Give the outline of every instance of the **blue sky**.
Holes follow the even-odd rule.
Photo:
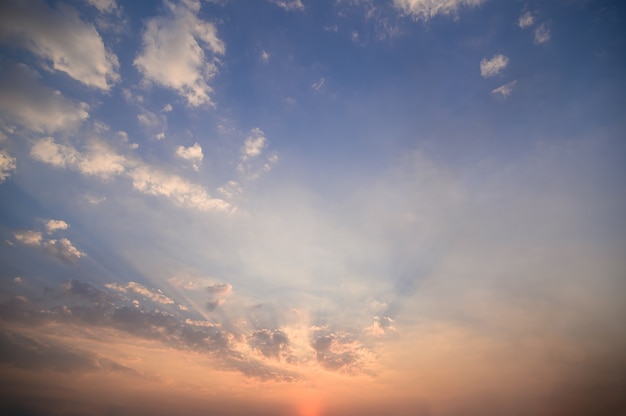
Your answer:
[[[624,197],[625,117],[624,6],[612,1],[378,0],[304,0],[123,2],[114,0],[10,1],[0,6],[0,338],[0,377],[13,386],[3,394],[4,410],[51,414],[96,414],[181,413],[318,415],[361,414],[589,414],[615,414],[623,409],[624,331]]]

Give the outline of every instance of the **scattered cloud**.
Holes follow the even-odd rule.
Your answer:
[[[116,153],[101,142],[93,141],[87,146],[85,152],[80,152],[71,145],[58,144],[51,136],[34,142],[30,153],[33,158],[56,167],[76,170],[85,175],[92,175],[104,180],[122,174],[131,178],[133,188],[145,194],[166,197],[179,205],[202,210],[217,210],[226,211],[230,209],[230,204],[220,199],[210,197],[209,193],[201,186],[190,182],[179,176],[165,171],[136,159],[131,159]]]
[[[484,78],[492,77],[499,74],[509,63],[509,59],[503,55],[499,54],[494,56],[490,59],[486,59],[481,60],[480,64],[480,68],[481,76]]]
[[[20,230],[13,233],[14,237],[17,242],[28,246],[41,248],[46,253],[68,264],[74,264],[77,260],[86,255],[72,245],[71,241],[67,238],[55,239],[44,239],[41,232],[29,230]]]
[[[116,1],[117,0],[87,0],[89,4],[97,8],[100,12],[105,13],[112,13],[119,9],[118,8]]]
[[[369,326],[365,328],[366,333],[376,337],[380,337],[385,335],[386,331],[395,331],[395,328],[393,326],[393,319],[389,317],[384,316],[382,317],[374,317],[374,322]]]
[[[403,13],[411,16],[416,20],[428,21],[437,15],[457,15],[460,8],[463,7],[473,7],[481,5],[486,0],[394,0],[394,6],[399,9]]]
[[[301,11],[305,9],[304,5],[301,0],[270,0],[270,2],[274,4],[287,11]]]
[[[16,168],[16,159],[10,156],[6,150],[0,150],[0,183],[4,182],[7,178],[11,176],[11,174]]]
[[[232,286],[226,283],[216,283],[210,285],[205,288],[210,295],[210,299],[206,303],[206,310],[212,311],[226,303],[226,298],[231,294],[232,290]]]
[[[176,154],[178,157],[191,162],[194,170],[198,171],[203,159],[203,154],[201,146],[197,142],[193,145],[188,147],[178,146],[176,150]]]
[[[262,130],[258,128],[253,128],[251,132],[250,136],[247,137],[241,150],[242,158],[244,161],[250,158],[254,158],[259,156],[267,145],[267,141]]]
[[[533,25],[534,23],[534,17],[532,13],[530,12],[526,12],[520,16],[518,20],[518,26],[523,29],[527,28]]]
[[[44,225],[47,233],[50,234],[60,230],[65,230],[69,227],[68,223],[62,220],[57,220],[49,219],[44,222]]]
[[[96,176],[102,179],[108,179],[125,171],[125,165],[126,161],[125,157],[114,152],[106,145],[99,141],[91,141],[86,148],[86,152],[82,153],[69,145],[57,144],[52,136],[36,141],[31,148],[30,155],[35,159],[52,165],[58,167],[68,168],[76,170],[83,174]]]
[[[217,72],[216,59],[210,59],[211,55],[215,56],[225,54],[225,43],[218,37],[215,25],[197,18],[200,7],[199,1],[189,0],[177,4],[166,2],[166,7],[169,12],[167,16],[156,17],[147,21],[143,36],[143,48],[133,63],[146,81],[174,90],[187,100],[188,106],[214,105],[210,96],[214,89],[208,84]]]
[[[517,82],[516,80],[515,80],[500,86],[492,90],[492,94],[497,95],[499,95],[506,98],[507,97],[512,93],[513,89]]]
[[[162,112],[163,112],[167,113],[172,111],[173,110],[173,106],[172,105],[168,103],[169,104],[167,104],[163,107]]]
[[[116,55],[107,49],[94,26],[82,20],[76,10],[63,3],[58,3],[54,9],[39,1],[32,1],[27,3],[10,0],[2,2],[0,6],[0,42],[13,42],[17,39],[20,45],[45,61],[51,63],[54,70],[61,71],[85,85],[107,91],[111,86],[120,79],[118,72],[119,65]]]
[[[142,296],[145,298],[157,303],[166,305],[175,303],[172,299],[165,295],[161,292],[153,289],[149,289],[142,285],[138,283],[131,281],[125,285],[121,285],[117,283],[106,284],[105,287],[119,292],[131,294],[137,294]]]
[[[550,30],[545,23],[543,23],[537,27],[534,32],[534,37],[536,45],[537,44],[543,44],[548,42],[551,38],[551,32]]]
[[[58,91],[50,89],[39,84],[40,78],[38,73],[25,65],[17,65],[0,77],[0,88],[2,92],[0,96],[0,114],[30,130],[43,133],[53,133],[73,129],[89,117],[88,106],[85,102],[75,103],[67,99]]]
[[[266,63],[268,63],[270,59],[270,54],[264,50],[261,53],[259,58],[261,62]]]
[[[327,371],[331,371],[349,374],[358,374],[366,371],[366,367],[372,359],[371,352],[364,347],[353,337],[348,335],[325,330],[315,331],[310,345],[315,352],[318,364]]]
[[[288,361],[292,361],[289,338],[286,333],[278,329],[274,330],[264,329],[253,332],[248,338],[248,342],[252,348],[259,352],[265,357],[279,361],[282,359],[287,359]]]
[[[325,78],[321,78],[320,80],[312,84],[311,87],[312,88],[317,91],[319,91],[323,86],[325,82]]]

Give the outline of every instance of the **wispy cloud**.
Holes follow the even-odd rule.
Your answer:
[[[274,4],[287,11],[301,11],[305,9],[304,5],[301,0],[270,0],[270,2]]]
[[[543,23],[537,27],[534,32],[534,37],[536,45],[537,44],[543,44],[548,42],[551,38],[551,32],[548,26],[544,23]]]
[[[492,94],[497,95],[499,95],[506,98],[507,97],[511,94],[517,82],[516,80],[510,82],[500,86],[492,90]]]
[[[534,17],[532,13],[530,12],[526,12],[520,16],[518,20],[518,26],[523,29],[527,28],[533,25],[534,23]]]
[[[16,169],[16,159],[9,154],[6,150],[0,150],[0,183],[4,182],[6,179],[10,177],[12,172]]]

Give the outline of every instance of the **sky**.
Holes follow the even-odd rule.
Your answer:
[[[289,415],[306,416],[381,415],[445,416],[462,415],[616,415],[626,411],[626,192],[626,7],[617,0],[503,0],[168,0],[149,2],[113,0],[4,0],[0,6],[0,413],[23,415]]]

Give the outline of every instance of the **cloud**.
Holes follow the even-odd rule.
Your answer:
[[[93,6],[97,8],[100,12],[105,13],[112,13],[117,10],[118,10],[118,7],[116,3],[116,0],[87,0],[88,3]]]
[[[191,162],[194,170],[198,171],[201,163],[203,159],[203,154],[201,146],[197,142],[193,146],[187,147],[182,146],[178,146],[176,150],[176,154],[178,157]]]
[[[494,56],[490,59],[486,59],[481,60],[480,64],[480,68],[481,76],[484,78],[492,77],[499,74],[509,63],[509,59],[503,55],[499,54]]]
[[[270,54],[264,50],[261,53],[259,58],[261,62],[265,63],[269,62],[270,58]]]
[[[105,287],[124,293],[134,293],[142,296],[154,302],[165,305],[174,303],[174,301],[170,298],[159,291],[149,289],[142,285],[132,281],[125,285],[121,285],[116,283],[106,284]]]
[[[263,329],[253,332],[248,338],[248,343],[265,357],[280,361],[282,357],[287,359],[292,360],[290,348],[290,343],[287,334],[280,330],[276,329],[276,330]]]
[[[317,91],[318,91],[321,89],[325,82],[325,78],[321,78],[320,80],[312,84],[311,87],[312,88]],[[358,38],[358,33],[357,35],[357,40]]]
[[[519,17],[518,22],[518,26],[523,29],[527,28],[533,25],[534,23],[534,17],[532,13],[530,12],[526,12]]]
[[[161,170],[155,167],[144,164],[140,164],[133,169],[129,171],[133,186],[136,190],[149,195],[166,197],[179,205],[206,211],[210,210],[227,211],[231,209],[230,204],[223,200],[218,198],[212,198],[202,186],[191,183],[179,176]]]
[[[305,8],[301,0],[270,0],[270,2],[274,4],[287,11],[301,11]]]
[[[267,145],[267,141],[262,130],[258,128],[251,129],[251,135],[247,137],[241,150],[242,160],[246,160],[250,158],[258,157],[262,152]]]
[[[96,176],[102,179],[106,179],[124,172],[126,160],[125,157],[114,152],[103,143],[95,140],[89,143],[86,152],[82,153],[78,151],[73,147],[69,145],[57,144],[52,136],[36,141],[31,148],[30,154],[33,158],[42,162],[50,164],[57,167],[68,168],[76,170],[83,174]]]
[[[140,160],[130,159],[111,150],[102,142],[95,140],[88,144],[85,152],[81,152],[69,145],[58,144],[51,136],[35,141],[31,149],[30,155],[35,159],[56,167],[76,170],[85,175],[92,175],[104,180],[123,174],[131,179],[133,188],[142,193],[155,196],[165,197],[179,205],[202,210],[216,210],[227,211],[232,207],[222,199],[212,198],[202,186],[189,182],[183,178],[147,164]]]
[[[50,219],[45,221],[44,225],[48,234],[51,234],[57,231],[66,229],[70,226],[65,221],[61,220],[54,220]]]
[[[368,360],[369,353],[360,343],[347,335],[334,333],[334,332],[321,331],[321,334],[316,334],[310,344],[316,354],[316,360],[325,370],[341,372],[341,373],[354,374],[362,373],[365,369]]]
[[[494,89],[493,89],[491,93],[495,95],[499,95],[506,98],[507,97],[512,93],[513,89],[517,82],[516,80],[515,80],[500,86]]]
[[[394,6],[399,9],[405,14],[410,15],[416,20],[428,21],[437,15],[446,15],[457,14],[460,7],[473,7],[481,5],[486,0],[394,0]]]
[[[395,329],[393,326],[393,319],[386,316],[380,317],[376,316],[378,317],[374,317],[374,322],[369,326],[365,328],[365,332],[376,337],[380,337],[385,335],[386,331],[394,331]]]
[[[7,178],[11,176],[11,174],[16,168],[16,159],[10,156],[6,150],[0,150],[0,183],[4,182]]]
[[[0,77],[0,111],[12,121],[18,123],[27,129],[39,132],[51,133],[68,130],[74,128],[89,117],[88,111],[89,107],[85,102],[75,103],[67,99],[58,91],[52,90],[39,84],[40,77],[38,73],[25,65],[17,65]]]
[[[148,21],[143,36],[143,48],[135,60],[134,64],[146,81],[177,91],[187,102],[192,108],[202,105],[214,105],[210,96],[213,90],[208,83],[217,72],[216,59],[211,60],[207,59],[207,55],[223,55],[225,51],[225,44],[217,37],[217,30],[212,23],[203,21],[196,16],[201,6],[198,1],[188,0],[175,4],[166,0],[165,5],[169,12],[167,16],[153,18]]]
[[[225,304],[226,298],[231,294],[232,290],[232,285],[225,283],[216,283],[210,285],[206,287],[207,292],[209,293],[211,297],[206,303],[206,310],[212,311],[221,306]]]
[[[534,39],[536,44],[543,44],[547,42],[551,39],[551,34],[550,29],[545,25],[547,24],[543,23],[540,26],[535,29],[534,34]]]
[[[74,264],[77,260],[86,255],[72,245],[71,241],[67,238],[55,239],[44,239],[42,233],[40,232],[28,230],[20,230],[13,233],[14,237],[17,242],[28,246],[41,248],[45,253],[50,255],[59,259],[67,264]]]
[[[118,72],[119,63],[116,56],[106,48],[99,34],[92,25],[83,21],[76,10],[62,3],[58,3],[55,9],[51,9],[45,4],[39,1],[23,2],[5,1],[0,4],[0,41],[8,43],[16,42],[37,56],[52,64],[55,70],[63,72],[85,85],[103,90],[109,90],[112,84],[120,80]]]

